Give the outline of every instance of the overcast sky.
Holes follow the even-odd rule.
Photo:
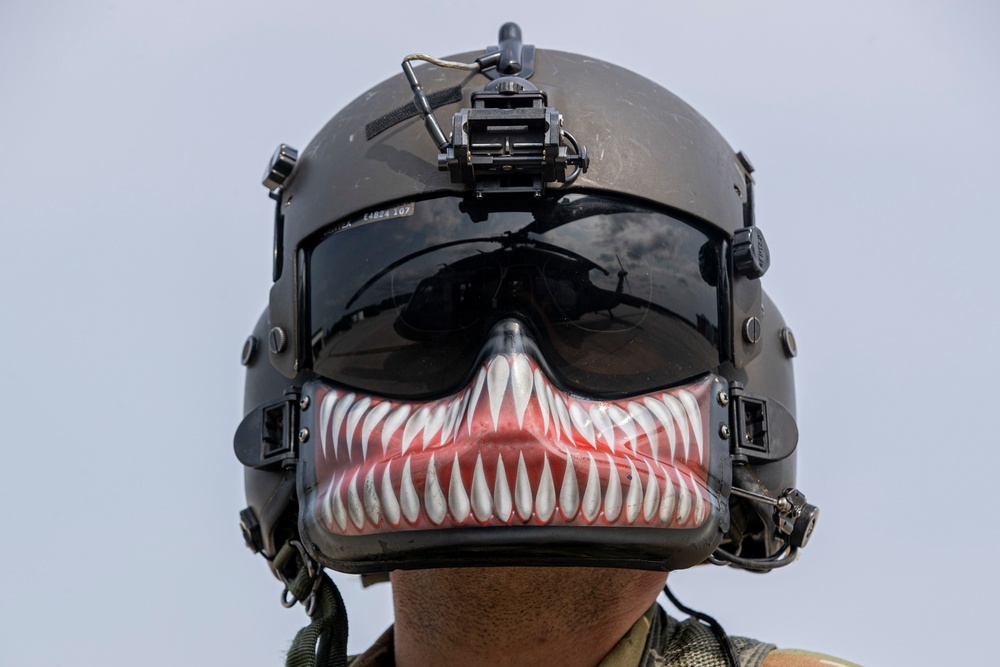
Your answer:
[[[757,167],[757,219],[770,244],[773,265],[763,282],[798,337],[799,486],[823,511],[814,539],[795,566],[763,576],[706,566],[670,577],[685,604],[715,615],[731,633],[828,652],[865,665],[981,664],[994,650],[998,580],[994,482],[999,463],[995,382],[1000,373],[996,273],[1000,220],[997,210],[1000,88],[1000,5],[992,2],[609,2],[525,3],[505,14],[496,3],[402,3],[264,2],[34,0],[0,7],[0,226],[4,259],[0,264],[0,444],[3,448],[0,665],[277,665],[305,614],[279,605],[280,585],[241,542],[237,514],[244,505],[241,468],[232,453],[232,435],[242,416],[241,344],[266,303],[270,280],[272,205],[259,179],[279,141],[302,149],[331,115],[370,86],[398,72],[401,58],[412,51],[442,56],[493,44],[502,21],[518,21],[528,44],[589,54],[628,67],[668,87],[705,115]],[[350,608],[351,651],[362,649],[390,623],[388,586],[362,591],[354,577],[337,576]]]

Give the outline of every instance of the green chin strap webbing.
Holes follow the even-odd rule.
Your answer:
[[[297,633],[290,646],[286,656],[285,667],[347,667],[347,657],[348,620],[345,606],[341,594],[333,582],[324,571],[320,570],[318,587],[312,592],[313,580],[309,578],[306,568],[304,566],[289,592],[298,600],[312,599],[312,606],[306,608],[313,621]]]

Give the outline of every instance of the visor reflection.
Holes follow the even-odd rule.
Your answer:
[[[341,383],[389,396],[428,396],[452,390],[470,375],[489,327],[503,317],[519,317],[534,331],[540,349],[557,378],[569,389],[600,395],[637,392],[674,383],[717,367],[719,358],[717,275],[704,276],[706,266],[717,267],[718,245],[699,229],[664,214],[607,198],[571,194],[532,211],[495,211],[477,223],[460,211],[460,198],[416,202],[414,216],[371,224],[349,225],[319,242],[309,256],[309,320],[312,326],[313,370]]]

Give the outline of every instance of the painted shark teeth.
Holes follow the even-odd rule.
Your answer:
[[[394,492],[391,481],[391,461],[385,465],[381,482],[381,489],[382,503],[386,519],[393,527],[399,524],[401,516],[401,509]]]
[[[568,396],[552,385],[527,353],[496,355],[479,368],[472,386],[450,398],[423,402],[398,401],[331,389],[317,395],[315,454],[318,516],[330,530],[348,534],[465,525],[584,524],[687,527],[704,524],[720,501],[707,485],[710,440],[707,436],[708,406],[714,396],[709,380],[622,401],[597,401]]]
[[[664,488],[662,493],[659,511],[659,518],[661,523],[666,524],[671,521],[675,507],[676,498],[672,482],[669,475],[664,470]]]
[[[664,393],[661,398],[662,402],[670,413],[676,425],[677,430],[681,435],[681,441],[685,458],[690,456],[689,445],[689,430],[686,416],[682,405],[678,399],[669,393]],[[671,459],[674,459],[674,445],[673,438],[671,438]]]
[[[569,408],[569,416],[572,423],[578,433],[583,436],[586,440],[593,448],[597,449],[596,437],[593,424],[589,413],[578,403],[574,401]]]
[[[513,395],[515,412],[518,420],[518,428],[523,427],[525,413],[531,397],[533,384],[532,369],[527,357],[522,354],[517,354],[511,367],[511,386]]]
[[[649,462],[646,462],[647,474],[647,484],[643,506],[643,517],[645,521],[651,523],[656,518],[660,503],[660,495],[659,486],[656,474]]]
[[[546,389],[547,384],[543,375],[540,370],[535,369],[534,374],[534,379],[535,395],[537,399],[537,403],[543,422],[543,434],[547,434],[549,427],[549,402]]]
[[[425,406],[417,410],[408,420],[404,428],[401,447],[402,453],[405,453],[416,437],[425,427],[430,417],[430,409]]]
[[[612,457],[608,454],[609,468],[607,487],[605,494],[605,506],[604,511],[606,520],[613,523],[618,517],[622,508],[622,493],[621,486],[616,464]]]
[[[539,520],[543,523],[547,523],[552,517],[555,512],[557,503],[556,498],[555,487],[547,454],[544,455],[543,468],[535,501],[535,509]]]
[[[590,420],[612,452],[615,452],[615,441],[613,424],[607,413],[607,405],[596,403],[590,407],[589,412]]]
[[[643,498],[642,484],[637,471],[633,462],[629,458],[630,474],[628,475],[629,483],[629,488],[625,504],[626,517],[629,524],[633,524],[638,518],[642,508]]]
[[[402,471],[400,486],[400,503],[403,515],[411,524],[416,522],[420,516],[420,501],[414,484],[412,480],[410,458],[407,458]]]
[[[356,471],[349,484],[347,496],[347,506],[348,514],[351,520],[358,529],[362,528],[364,524],[364,512],[356,484],[359,471]]]
[[[365,412],[371,404],[371,399],[368,397],[363,397],[352,406],[347,415],[346,420],[345,446],[348,455],[348,459],[352,459],[352,444],[354,440],[354,435],[358,424]]]
[[[601,483],[599,471],[593,455],[589,455],[589,460],[588,479],[583,498],[582,505],[582,511],[584,516],[588,523],[592,523],[595,519],[600,511],[601,507]]]
[[[498,454],[494,490],[494,496],[496,516],[501,522],[506,523],[510,520],[513,510],[512,500],[502,456]]]
[[[320,423],[320,432],[321,450],[324,460],[329,460],[330,456],[327,444],[332,411],[337,401],[338,395],[337,391],[331,391],[324,396],[320,409],[319,415]]]
[[[473,475],[471,504],[473,513],[476,519],[482,523],[488,521],[492,514],[493,510],[493,499],[490,494],[488,485],[486,481],[481,452],[477,456]]]
[[[340,428],[348,411],[352,405],[355,398],[355,393],[348,393],[339,400],[333,409],[330,417],[331,423],[331,429],[334,457],[339,459],[339,438]]]
[[[518,460],[515,481],[514,499],[518,516],[525,522],[531,517],[532,511],[532,492],[523,455],[521,451]]]
[[[705,456],[704,449],[703,435],[700,411],[696,399],[689,391],[681,390],[679,393],[679,400],[683,407],[691,426],[691,431],[693,432],[698,455],[698,460],[700,464],[704,463]]]
[[[366,461],[368,457],[368,446],[371,435],[377,425],[383,421],[391,409],[391,405],[387,402],[383,401],[374,407],[367,415],[362,426],[362,456]],[[383,442],[383,455],[386,450]]]
[[[577,514],[580,503],[580,495],[574,463],[572,457],[568,457],[562,482],[559,499],[559,504],[563,517],[567,520],[572,520]]]
[[[403,520],[417,527],[464,525],[471,519],[483,525],[535,524],[570,523],[578,519],[592,525],[602,516],[604,525],[700,526],[707,520],[712,508],[706,489],[690,469],[665,469],[663,464],[644,459],[640,468],[631,458],[606,455],[602,460],[590,453],[581,461],[587,469],[578,473],[575,458],[567,451],[559,484],[548,452],[543,452],[530,469],[524,451],[518,453],[512,494],[502,454],[496,456],[492,492],[489,481],[489,471],[480,451],[472,461],[455,452],[449,464],[438,464],[436,452],[426,456],[418,452],[405,457],[398,480],[393,481],[393,461],[365,468],[358,467],[343,476],[337,474],[322,496],[319,509],[325,525],[341,532],[363,532],[372,528],[385,530],[399,528]],[[423,479],[422,493],[415,481]],[[462,472],[471,464],[472,474]]]
[[[382,438],[383,452],[388,452],[392,438],[401,425],[407,420],[411,410],[410,406],[404,404],[393,411],[386,419],[382,428]]]
[[[375,468],[371,468],[368,472],[364,480],[363,492],[362,493],[365,512],[372,525],[378,526],[381,516],[381,506],[377,492],[375,488]]]
[[[432,454],[426,470],[425,489],[424,497],[426,514],[434,524],[440,525],[443,521],[447,513],[447,500],[438,480],[437,471],[434,459],[434,454]]]
[[[637,442],[637,433],[635,425],[631,416],[619,407],[612,405],[607,405],[606,408],[607,415],[613,424],[625,433],[633,453],[638,455]]]
[[[448,504],[453,517],[457,523],[461,524],[467,519],[470,513],[470,503],[461,474],[461,470],[457,453],[454,458],[449,485]]]
[[[497,356],[490,364],[487,374],[487,384],[491,416],[493,420],[494,430],[499,429],[499,416],[510,373],[510,366],[508,360],[502,356]]]
[[[340,478],[337,482],[330,495],[328,502],[330,509],[330,514],[342,531],[346,530],[347,524],[347,515],[340,493],[344,478]]]

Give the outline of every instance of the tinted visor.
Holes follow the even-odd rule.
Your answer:
[[[516,317],[525,323],[553,380],[569,390],[592,396],[628,395],[674,384],[718,367],[720,356],[718,276],[721,242],[692,225],[661,212],[605,196],[574,194],[543,200],[518,211],[466,202],[460,197],[446,197],[389,207],[334,226],[307,254],[307,313],[313,369],[320,375],[367,392],[396,397],[430,397],[455,391],[470,379],[491,327],[502,318]]]

